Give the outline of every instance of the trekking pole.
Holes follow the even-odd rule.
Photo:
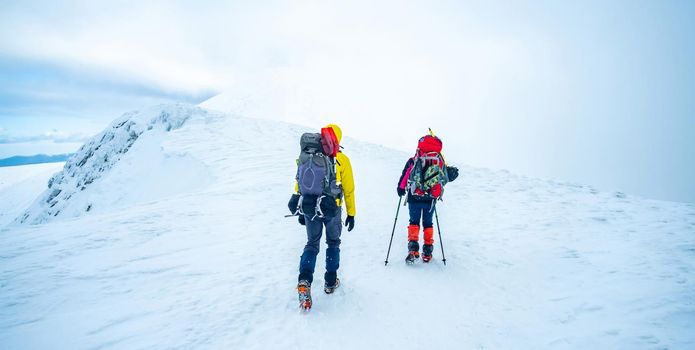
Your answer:
[[[397,209],[396,216],[394,220],[394,223],[390,240],[386,258],[385,262],[385,266],[387,266],[388,262],[388,258],[389,256],[393,238],[394,237],[395,229],[400,209],[401,202],[402,200],[402,196],[399,196],[399,199]]]
[[[441,231],[437,212],[436,207],[435,205],[434,209],[437,226],[440,244],[441,249],[442,253],[442,260],[444,264],[445,266],[446,264],[446,259],[444,253],[443,244],[441,236]]]

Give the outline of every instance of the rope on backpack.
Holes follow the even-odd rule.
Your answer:
[[[319,197],[318,197],[315,208],[315,214],[312,218],[311,220],[313,221],[316,218],[322,219],[326,217],[325,216],[321,209],[321,203],[323,198],[327,196],[323,195]]]
[[[286,219],[288,217],[292,217],[301,215],[305,215],[304,214],[302,210],[302,204],[304,197],[300,195],[297,206],[295,209],[295,211],[288,215],[285,215]]]

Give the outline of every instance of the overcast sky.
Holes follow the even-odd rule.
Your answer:
[[[413,152],[416,140],[430,126],[443,138],[448,159],[455,163],[509,170],[521,174],[591,184],[603,190],[619,190],[652,198],[695,202],[695,39],[695,1],[473,1],[110,1],[29,1],[0,3],[0,158],[17,154],[60,153],[76,149],[83,140],[126,111],[157,103],[178,101],[196,104],[223,93],[208,105],[253,116],[317,125],[330,121],[342,124],[346,135]]]

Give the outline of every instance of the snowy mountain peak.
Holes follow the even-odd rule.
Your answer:
[[[207,116],[207,112],[201,108],[182,104],[158,105],[139,111],[128,112],[114,121],[105,130],[88,141],[67,161],[62,171],[54,175],[48,182],[48,188],[24,214],[16,220],[20,223],[29,223],[34,224],[46,222],[55,217],[64,216],[76,216],[93,209],[94,204],[92,199],[103,202],[99,196],[90,196],[93,187],[107,177],[135,145],[152,139],[161,138],[162,134],[181,128],[191,118]],[[126,188],[114,190],[123,194],[130,191]],[[136,175],[139,169],[131,169]],[[131,158],[141,157],[144,155],[135,155]]]
[[[341,234],[339,278],[342,286],[333,294],[323,294],[325,258],[323,241],[315,275],[314,305],[310,314],[298,314],[296,289],[298,257],[307,241],[306,229],[293,218],[284,218],[295,175],[300,134],[313,129],[279,122],[214,113],[193,107],[173,105],[127,114],[85,145],[51,181],[51,186],[21,218],[26,223],[53,221],[40,226],[12,225],[0,229],[0,341],[5,349],[84,348],[308,348],[337,344],[336,348],[398,348],[407,348],[422,340],[422,334],[404,329],[428,330],[427,345],[432,348],[550,349],[693,348],[695,269],[695,205],[654,201],[613,193],[603,193],[586,186],[522,177],[506,172],[460,166],[460,178],[447,185],[446,198],[437,207],[434,260],[407,266],[409,211],[401,206],[394,187],[410,154],[351,139],[352,129],[344,127],[344,150],[355,172],[356,229]],[[384,267],[383,260],[391,242],[390,264]],[[412,317],[414,308],[434,317]],[[9,196],[0,191],[0,210]],[[459,155],[446,153],[454,165]]]

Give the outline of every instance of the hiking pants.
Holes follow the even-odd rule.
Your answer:
[[[431,246],[434,242],[433,235],[433,224],[432,219],[434,211],[431,202],[422,202],[412,201],[408,203],[409,209],[409,217],[410,215],[408,230],[408,242],[415,242],[419,241],[420,220],[422,220],[424,243]],[[409,250],[417,250],[419,245],[413,243],[409,245]]]
[[[312,221],[310,215],[305,215],[305,224],[307,235],[307,243],[300,259],[298,280],[305,280],[312,282],[317,258],[320,248],[320,242],[322,235],[325,226],[327,247],[326,252],[326,269],[325,280],[326,284],[331,285],[335,284],[340,257],[340,251],[339,247],[341,242],[340,238],[342,228],[341,215],[342,209],[338,208],[337,215],[325,222],[316,219]]]
[[[433,220],[432,222],[434,211],[431,202],[423,202],[411,201],[408,203],[410,220],[409,221],[410,225],[419,225],[422,218],[422,227],[427,228],[433,228]]]

